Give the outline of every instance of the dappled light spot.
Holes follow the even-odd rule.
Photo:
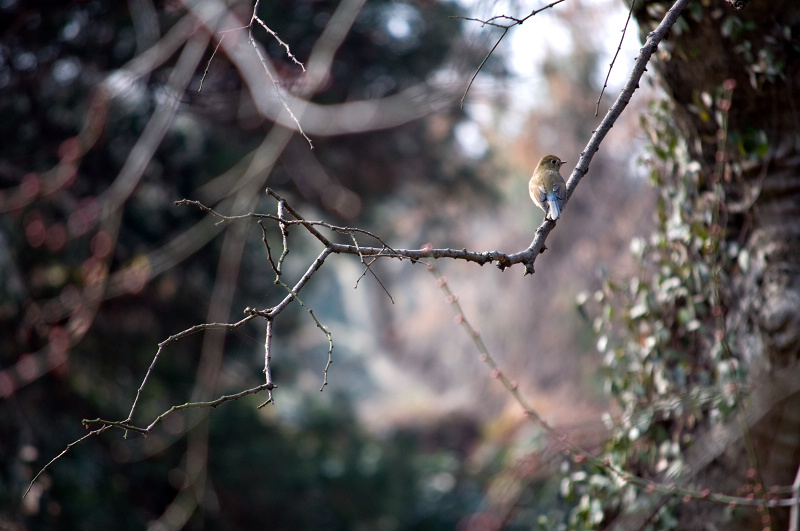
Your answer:
[[[50,329],[49,333],[50,347],[51,351],[48,357],[48,366],[52,368],[55,365],[49,362],[54,361],[59,365],[64,359],[64,355],[70,347],[70,340],[69,335],[65,329],[61,326],[55,326]]]
[[[63,223],[56,223],[47,228],[45,235],[45,244],[50,251],[55,253],[61,251],[67,243],[67,232]]]
[[[82,151],[79,140],[75,137],[70,137],[62,142],[58,150],[58,155],[62,162],[74,161],[81,157]]]
[[[23,199],[31,199],[37,195],[38,195],[41,189],[41,180],[38,174],[34,173],[27,173],[22,179],[20,183],[20,194]]]
[[[81,267],[82,276],[86,285],[96,285],[102,282],[105,278],[107,273],[105,266],[102,261],[95,257],[91,257],[85,261]]]
[[[34,354],[26,353],[20,357],[16,364],[17,373],[23,382],[28,382],[33,380],[39,376],[41,372],[41,364]]]
[[[81,296],[79,288],[73,284],[67,284],[62,290],[59,299],[62,306],[68,310],[71,310],[78,307],[81,302]]]
[[[77,208],[70,215],[68,219],[67,226],[70,235],[74,237],[81,236],[90,230],[90,229],[98,220],[100,213],[100,208],[95,197],[87,197],[80,201]]]
[[[0,371],[0,398],[7,398],[13,395],[16,388],[16,386],[7,369],[2,371]]]
[[[81,336],[86,333],[92,322],[93,315],[86,307],[81,307],[74,312],[69,322],[68,327],[69,333],[77,336]]]
[[[145,256],[140,256],[135,259],[131,265],[124,271],[122,283],[126,291],[130,293],[137,293],[143,290],[150,277],[152,268],[148,258]]]
[[[25,226],[25,234],[30,247],[37,248],[44,244],[46,237],[46,228],[40,212],[41,211],[35,210],[26,215]]]
[[[107,257],[112,251],[114,242],[108,232],[100,230],[91,240],[91,251],[94,256],[100,259]]]

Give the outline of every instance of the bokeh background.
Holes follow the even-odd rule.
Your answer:
[[[639,45],[636,29],[629,27],[596,117],[594,109],[627,18],[624,4],[610,0],[564,2],[511,29],[478,74],[461,106],[466,85],[503,30],[458,17],[524,16],[540,6],[525,2],[261,1],[257,15],[282,42],[257,23],[251,29],[273,78],[266,75],[247,37],[253,6],[246,2],[1,2],[0,6],[0,352],[0,529],[458,529],[531,528],[543,514],[557,521],[569,510],[554,476],[563,458],[489,373],[425,267],[393,259],[372,265],[380,283],[352,256],[331,256],[300,296],[332,334],[334,347],[327,388],[320,394],[328,340],[296,302],[276,320],[272,367],[276,402],[258,410],[262,395],[173,415],[146,437],[113,429],[73,447],[48,468],[23,500],[21,496],[38,470],[86,432],[80,419],[124,420],[161,341],[200,322],[237,322],[246,307],[269,308],[286,295],[271,272],[259,227],[252,218],[225,224],[176,200],[195,199],[225,214],[276,213],[276,203],[263,192],[269,185],[307,218],[369,230],[396,248],[445,247],[514,252],[527,247],[543,217],[527,196],[527,180],[540,157],[551,152],[567,160],[565,178],[617,93]],[[654,91],[649,77],[607,139],[536,262],[536,275],[440,259],[438,266],[493,355],[546,420],[590,449],[607,436],[602,414],[613,409],[605,393],[591,320],[577,310],[576,296],[598,287],[609,271],[622,275],[636,267],[628,249],[631,238],[653,228],[654,196],[637,161],[646,139],[638,120]],[[260,319],[234,331],[197,333],[166,346],[140,399],[134,422],[145,426],[171,406],[228,394],[262,383],[264,326]],[[291,285],[303,274],[321,246],[301,230],[294,229],[283,277]],[[283,103],[294,111],[314,147],[296,131]],[[265,223],[273,251],[281,245],[275,224]]]

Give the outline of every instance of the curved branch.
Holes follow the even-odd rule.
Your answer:
[[[254,213],[226,216],[197,201],[185,199],[175,202],[176,205],[193,205],[225,222],[240,220],[250,218],[274,220],[287,226],[294,225],[302,226],[325,247],[322,253],[302,278],[310,277],[329,254],[349,254],[358,256],[362,259],[366,257],[386,257],[406,259],[416,262],[424,258],[448,258],[477,263],[481,265],[494,262],[500,270],[519,263],[526,263],[526,272],[533,273],[532,263],[535,255],[544,251],[544,237],[555,226],[555,222],[548,220],[536,231],[537,237],[528,249],[520,252],[509,254],[498,251],[478,252],[452,248],[434,249],[427,246],[420,249],[396,249],[389,246],[378,236],[361,228],[337,226],[326,222],[306,220],[283,198],[271,189],[267,187],[267,193],[276,199],[296,220],[287,220],[275,215]],[[333,242],[315,227],[323,227],[340,234],[363,234],[377,240],[382,246],[362,246],[356,242],[352,244],[343,244]]]
[[[283,109],[284,102],[292,109],[307,134],[322,136],[331,136],[392,128],[418,119],[449,105],[456,97],[455,87],[438,86],[430,81],[424,81],[398,93],[378,99],[347,102],[328,105],[317,104],[308,99],[325,77],[325,72],[332,58],[330,54],[338,45],[335,41],[340,37],[331,29],[331,46],[326,50],[320,50],[320,58],[316,61],[309,60],[307,67],[310,81],[306,82],[300,96],[285,91],[279,96],[272,91],[263,90],[264,85],[270,82],[258,57],[254,54],[245,34],[235,32],[225,33],[225,39],[219,41],[219,45],[240,74],[247,86],[260,115],[290,130],[299,132],[299,127]],[[186,6],[213,35],[217,35],[220,18],[227,17],[228,21],[222,25],[231,28],[244,28],[248,27],[224,3],[216,1],[200,2],[187,2]],[[359,9],[362,2],[355,2],[348,12]]]

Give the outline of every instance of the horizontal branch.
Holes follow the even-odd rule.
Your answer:
[[[438,249],[426,246],[419,249],[396,249],[389,246],[378,236],[363,229],[333,225],[327,222],[306,220],[283,198],[268,187],[267,193],[285,206],[286,210],[297,219],[289,220],[276,215],[255,213],[229,216],[220,213],[197,201],[185,199],[175,202],[176,205],[190,205],[195,206],[225,222],[231,222],[250,218],[274,220],[287,226],[296,225],[302,226],[326,248],[303,278],[307,278],[320,266],[322,261],[330,254],[349,254],[361,257],[381,257],[407,259],[416,262],[426,258],[447,258],[476,263],[480,265],[494,262],[500,271],[517,264],[525,264],[525,275],[534,273],[533,264],[535,257],[546,249],[544,242],[546,237],[555,225],[554,221],[546,219],[536,231],[534,240],[527,249],[514,253],[506,253],[499,251],[476,252],[465,249],[442,248]],[[335,243],[318,231],[316,227],[323,227],[340,234],[363,234],[380,242],[382,246],[364,246],[356,244]],[[275,317],[271,315],[259,313],[265,317]]]
[[[496,263],[497,267],[502,270],[516,264],[526,264],[526,273],[533,273],[533,257],[544,250],[544,239],[539,239],[540,243],[534,243],[527,249],[518,253],[509,254],[498,251],[475,252],[464,249],[443,248],[439,249],[424,247],[420,249],[392,249],[331,243],[329,248],[331,253],[359,255],[365,257],[386,257],[404,259],[408,259],[414,262],[420,261],[424,258],[432,258],[436,259],[447,258],[476,263],[482,265],[489,263]],[[537,231],[537,235],[544,230],[541,226]],[[545,227],[548,231],[553,227]]]

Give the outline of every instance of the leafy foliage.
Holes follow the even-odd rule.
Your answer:
[[[647,239],[635,238],[630,247],[641,272],[626,280],[606,276],[599,290],[579,296],[579,305],[592,308],[597,351],[603,355],[607,389],[619,407],[619,419],[606,418],[613,434],[605,446],[603,458],[622,469],[659,481],[680,476],[685,465],[682,451],[700,432],[729,415],[740,400],[738,383],[743,376],[737,353],[731,351],[725,320],[726,277],[737,264],[739,246],[726,240],[724,221],[720,216],[720,205],[726,197],[720,179],[733,165],[722,165],[719,176],[703,174],[700,164],[689,159],[686,141],[671,118],[673,111],[667,101],[654,101],[641,121],[652,142],[641,162],[650,169],[650,179],[659,194],[657,211],[658,229]],[[570,527],[578,529],[598,527],[612,515],[634,508],[643,492],[602,471],[572,467],[563,484],[563,493],[577,504],[570,517]],[[660,510],[655,529],[676,529],[678,500]],[[727,94],[721,89],[713,103],[723,129]]]

